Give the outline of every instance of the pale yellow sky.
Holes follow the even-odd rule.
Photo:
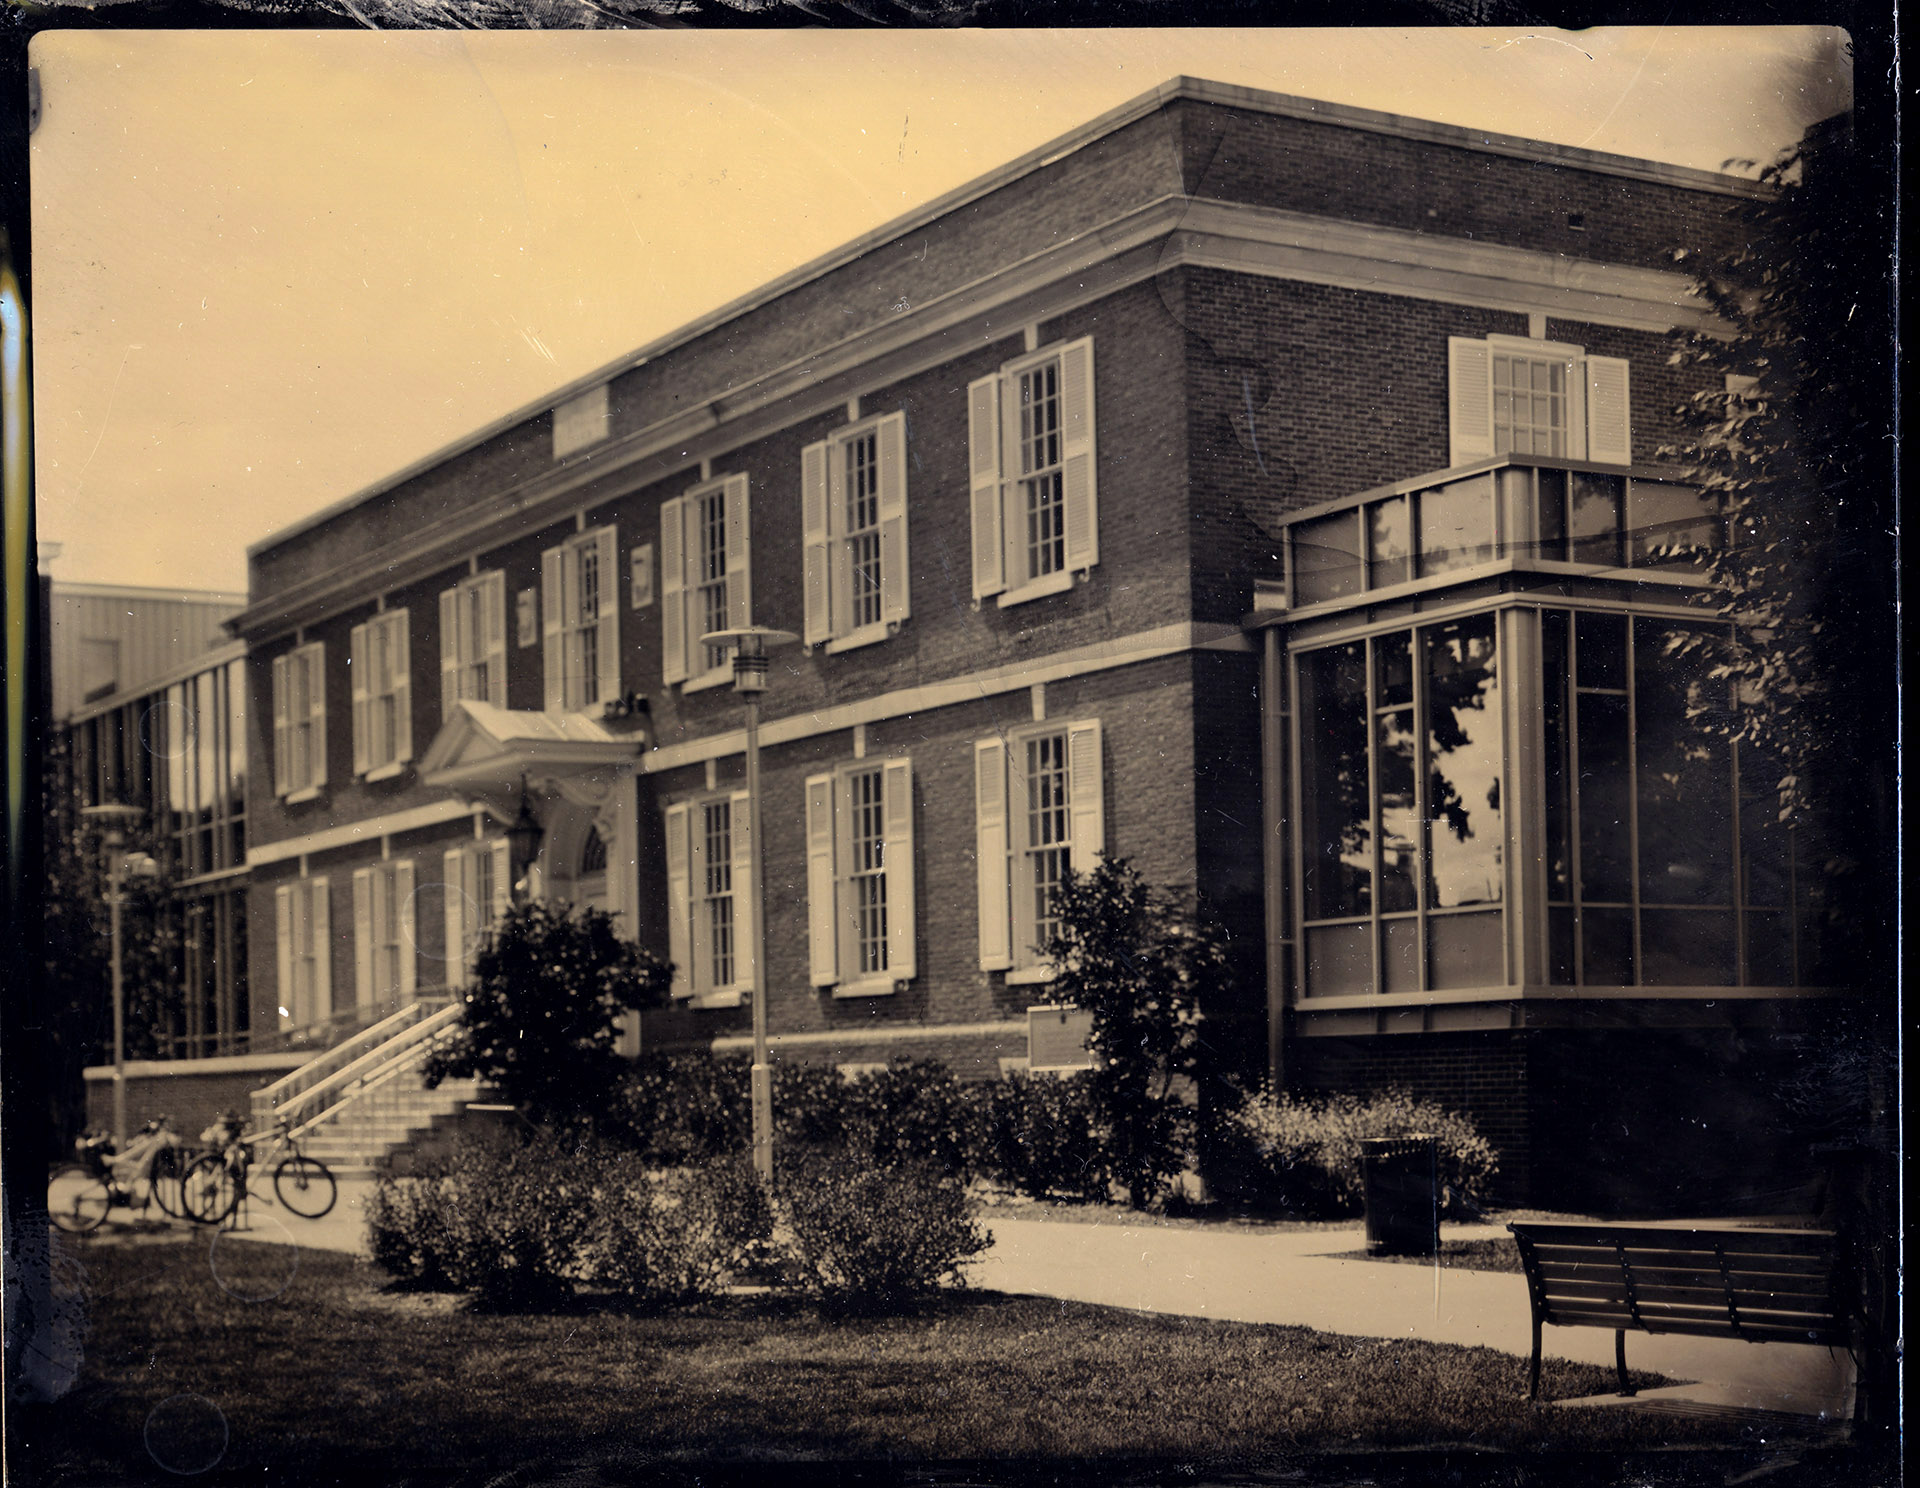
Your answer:
[[[445,33],[50,32],[32,43],[44,108],[31,144],[39,535],[64,546],[52,572],[73,581],[244,589],[245,546],[849,239],[1180,73],[1713,170],[1732,157],[1766,158],[1851,100],[1839,35],[1812,28],[1621,29],[1577,33],[1365,30]]]

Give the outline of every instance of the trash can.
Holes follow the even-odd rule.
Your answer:
[[[1363,1139],[1360,1145],[1365,1214],[1366,1251],[1376,1255],[1436,1255],[1438,1247],[1439,1195],[1437,1177],[1437,1143],[1433,1135],[1417,1134],[1403,1137]]]

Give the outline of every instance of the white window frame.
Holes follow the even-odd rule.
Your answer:
[[[803,643],[810,649],[823,644],[830,654],[878,642],[895,633],[910,613],[907,531],[906,414],[897,411],[861,420],[802,450],[802,510],[804,585]],[[873,455],[868,501],[861,502],[855,453],[870,443]],[[855,522],[862,507],[870,507],[871,521]],[[863,567],[877,576],[873,581],[861,582]]]
[[[705,481],[661,506],[661,591],[664,682],[690,692],[730,682],[732,647],[718,648],[717,663],[700,644],[700,637],[714,629],[746,627],[751,624],[751,541],[748,478],[743,474],[729,474]],[[714,583],[722,586],[725,626],[709,626],[703,596]],[[717,548],[705,543],[710,526],[703,521],[703,502],[720,501],[722,540]],[[704,570],[715,557],[724,571],[715,577]]]
[[[351,630],[349,672],[353,707],[354,774],[370,781],[396,777],[412,756],[410,630],[407,609],[384,610]],[[383,716],[390,714],[391,723],[383,723]]]
[[[290,804],[316,798],[327,780],[325,643],[315,642],[296,647],[272,662],[275,793]],[[304,690],[306,708],[295,708]]]
[[[325,876],[302,877],[275,889],[277,997],[279,1027],[282,1032],[322,1025],[331,1020],[331,944],[329,882]]]
[[[1065,590],[1099,562],[1093,339],[1088,337],[1043,348],[1006,363],[997,373],[969,383],[969,438],[974,602],[977,606],[992,595],[1003,608]],[[1024,380],[1051,366],[1055,368],[1059,405],[1057,460],[1043,467],[1059,476],[1061,563],[1049,572],[1035,572],[1027,518],[1028,473],[1023,471],[1022,388]]]
[[[580,712],[596,708],[620,696],[617,527],[611,525],[589,529],[542,554],[544,670],[544,709],[549,713]],[[591,575],[591,593],[584,586]]]
[[[353,872],[356,1004],[361,1010],[413,996],[417,978],[417,941],[415,929],[415,869],[412,859],[389,859]]]
[[[472,980],[474,959],[483,936],[504,916],[511,903],[512,881],[508,840],[502,837],[472,841],[443,852],[443,951],[449,987],[465,985]]]
[[[751,919],[756,910],[749,887],[750,796],[743,791],[707,793],[666,807],[665,814],[666,855],[668,888],[669,953],[673,966],[671,995],[695,1008],[738,1007],[753,990],[755,977],[749,957],[753,943]],[[708,882],[707,808],[724,803],[728,806],[728,853],[723,865],[727,886],[725,895],[712,894]],[[731,976],[717,980],[712,931],[716,903],[723,897],[728,901]]]
[[[912,764],[906,757],[888,759],[862,759],[808,778],[806,786],[810,982],[841,999],[892,994],[917,976]],[[864,933],[856,883],[863,878],[878,883],[886,929],[878,947],[886,964],[876,967],[862,965]],[[865,868],[873,859],[858,852],[856,837],[863,825],[878,825],[878,866]],[[857,802],[862,782],[875,778],[880,782],[879,800],[866,808],[878,814],[863,821]]]
[[[1103,729],[1098,718],[1041,723],[975,741],[976,861],[978,876],[979,954],[981,969],[1006,971],[1009,985],[1051,981],[1055,971],[1034,946],[1036,911],[1029,874],[1024,870],[1038,852],[1064,845],[1070,869],[1088,873],[1105,850]],[[1042,846],[1028,840],[1030,816],[1026,768],[1028,744],[1051,735],[1063,740],[1066,765],[1066,841]]]
[[[1506,453],[1498,448],[1494,408],[1493,357],[1519,357],[1555,365],[1564,373],[1566,450],[1546,457],[1624,466],[1632,464],[1630,365],[1625,359],[1591,355],[1580,345],[1492,334],[1484,338],[1448,337],[1449,467],[1465,465]]]
[[[450,718],[458,701],[482,701],[498,707],[506,707],[506,596],[504,571],[494,570],[467,577],[439,596],[442,719]],[[483,684],[473,674],[484,669]]]

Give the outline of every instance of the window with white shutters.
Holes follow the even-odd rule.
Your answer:
[[[809,778],[806,784],[810,979],[816,987],[833,987],[839,996],[862,996],[890,992],[916,975],[912,776],[911,762],[903,758],[853,764]]]
[[[1068,871],[1088,872],[1105,849],[1101,723],[1088,721],[1034,727],[975,742],[977,859],[980,963],[984,968],[1044,972],[1048,969],[1040,950],[1056,925],[1053,896]]]
[[[1095,407],[1092,340],[1085,338],[1023,357],[969,386],[969,428],[974,598],[978,602],[995,595],[1003,607],[1069,587],[1073,577],[1098,563],[1097,487],[1094,442]]]
[[[753,986],[751,917],[755,910],[749,890],[749,797],[742,791],[674,804],[665,813],[668,884],[669,952],[673,965],[673,995],[706,1006],[735,1005]]]
[[[471,979],[476,954],[511,903],[512,886],[508,843],[505,837],[462,845],[443,853],[444,954],[449,986],[463,985]]]
[[[327,877],[310,877],[278,887],[275,892],[278,1008],[279,1027],[285,1032],[312,1031],[330,1022],[332,1012],[330,903]]]
[[[313,643],[295,649],[274,660],[272,670],[275,790],[280,797],[303,797],[316,791],[326,783],[325,644]]]
[[[702,645],[702,635],[751,625],[750,551],[747,477],[732,474],[709,481],[663,504],[661,511],[663,679],[697,687],[730,679],[732,647]]]
[[[374,777],[394,774],[412,755],[409,623],[406,609],[381,612],[362,625],[352,627],[349,664],[353,709],[353,746],[355,774]]]
[[[414,865],[411,860],[391,860],[354,871],[353,880],[356,962],[356,1006],[365,1012],[412,996],[415,988],[417,968],[417,943],[415,937]]]
[[[543,554],[542,572],[545,679],[544,706],[549,713],[579,711],[616,698],[620,693],[617,588],[617,529],[609,526],[591,529]]]
[[[506,706],[506,661],[505,580],[502,571],[492,571],[468,578],[439,596],[442,713],[445,718],[462,699],[486,702],[499,707]]]
[[[1449,337],[1450,467],[1511,452],[1621,465],[1631,464],[1629,364],[1623,359],[1590,355],[1577,345],[1503,336],[1480,339]]]
[[[839,650],[882,639],[907,618],[910,611],[906,518],[906,418],[898,412],[863,420],[802,451],[802,519],[804,550],[804,643]]]

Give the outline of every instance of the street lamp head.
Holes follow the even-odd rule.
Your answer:
[[[530,809],[526,779],[523,775],[519,809],[516,819],[507,829],[505,835],[508,841],[511,867],[515,882],[527,872],[537,855],[544,836],[544,830]]]
[[[748,695],[756,695],[766,690],[768,667],[767,652],[776,647],[797,642],[800,638],[792,632],[765,627],[747,626],[715,631],[702,636],[701,644],[712,647],[733,646],[733,663],[735,692]]]
[[[97,805],[82,808],[81,814],[84,818],[110,825],[128,825],[146,814],[140,807],[117,802],[104,802]]]

